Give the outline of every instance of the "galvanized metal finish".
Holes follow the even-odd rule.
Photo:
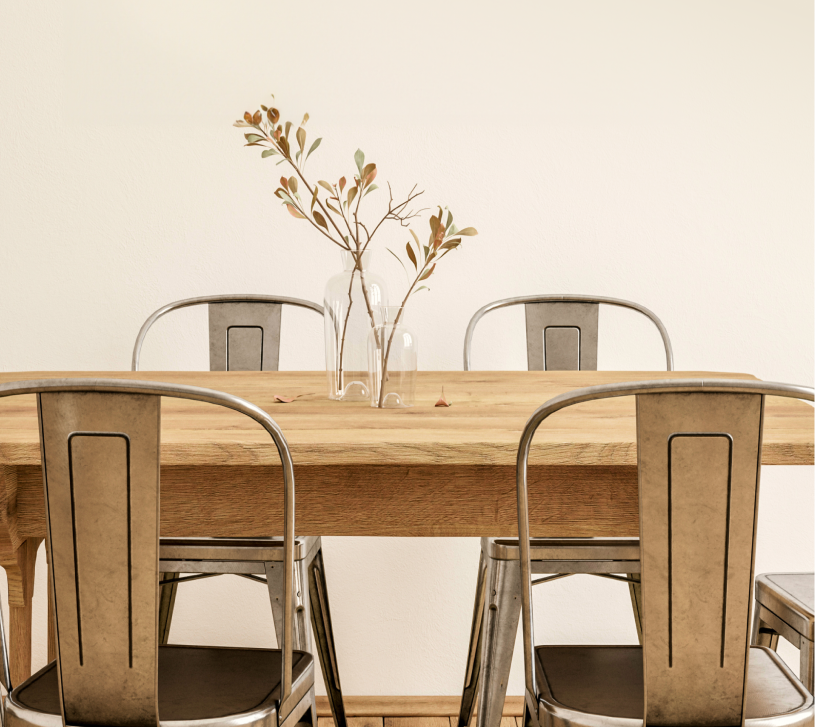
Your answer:
[[[323,306],[304,300],[275,296],[253,295],[223,295],[188,299],[167,305],[152,314],[142,327],[134,347],[132,368],[137,371],[142,342],[154,322],[171,311],[186,307],[207,304],[209,311],[209,336],[210,370],[227,371],[277,371],[279,362],[281,311],[283,305],[299,306],[323,314]],[[283,617],[283,592],[282,551],[279,539],[197,538],[193,539],[161,539],[161,570],[176,574],[190,574],[194,578],[226,574],[239,575],[266,583],[269,593],[278,643],[282,643]],[[297,580],[293,638],[300,648],[311,652],[311,637],[307,621],[309,612],[315,615],[309,604],[308,573],[317,557],[322,558],[319,538],[297,538],[294,556]],[[159,627],[162,643],[168,643],[177,588],[186,578],[177,579],[172,579],[162,587]],[[346,725],[338,675],[335,689],[329,692],[329,699],[337,727]],[[316,639],[322,665],[328,659],[336,670],[336,659],[333,641],[327,642]],[[327,590],[323,585],[323,595],[327,600]],[[325,632],[333,639],[330,627]]]
[[[211,371],[277,371],[279,362],[281,315],[281,305],[275,303],[239,302],[235,303],[210,303],[208,307],[209,319],[209,350]]]
[[[581,370],[596,370],[597,324],[597,311],[600,304],[631,309],[645,316],[654,323],[660,333],[665,351],[667,371],[673,370],[673,352],[667,331],[658,317],[648,309],[634,302],[607,297],[575,295],[534,295],[504,299],[485,305],[474,314],[467,327],[464,344],[464,371],[470,370],[472,339],[476,325],[485,314],[498,309],[521,304],[526,306],[527,353],[529,370],[574,370],[577,359],[586,362]],[[546,355],[546,362],[543,355],[544,337],[551,347]],[[557,312],[561,308],[569,313]]]
[[[811,693],[815,691],[815,666],[813,662],[813,640],[815,623],[814,606],[815,575],[811,573],[768,573],[756,577],[754,613],[752,639],[754,644],[767,646],[775,650],[780,635],[800,650],[800,677]]]
[[[476,716],[479,724],[500,724],[501,720],[520,615],[520,570],[518,561],[509,560],[487,559],[485,606],[483,616],[480,675],[484,683],[478,694],[478,709]]]
[[[284,436],[274,420],[255,405],[232,395],[196,387],[155,382],[102,379],[49,379],[0,384],[0,397],[38,393],[49,553],[54,591],[62,710],[67,724],[157,725],[156,687],[158,636],[158,545],[159,397],[183,398],[223,406],[252,418],[269,432],[281,458],[284,494],[283,566],[284,570],[284,626],[279,640],[282,662],[279,698],[272,711],[281,723],[301,707],[302,692],[314,691],[311,684],[293,683],[294,571],[294,477],[290,452]],[[37,719],[13,698],[22,685],[9,698],[16,722],[31,723]]]
[[[483,307],[471,319],[465,336],[464,351],[464,369],[469,371],[471,344],[475,326],[486,313],[504,307],[523,304],[525,309],[528,369],[533,370],[597,370],[599,306],[603,304],[631,309],[645,316],[657,327],[664,345],[667,369],[673,370],[673,355],[669,336],[661,321],[649,310],[633,302],[609,298],[575,295],[529,296],[500,300]],[[570,544],[563,541],[535,541],[532,545],[533,573],[555,574],[535,580],[536,585],[576,573],[589,573],[608,578],[618,578],[614,573],[639,574],[639,544],[637,540],[629,540],[624,544],[585,538],[573,540]],[[500,702],[479,707],[476,727],[499,727],[503,706],[503,695],[498,686],[487,681],[482,690],[485,699],[489,700],[491,695],[500,695]],[[520,553],[518,540],[503,540],[482,544],[482,557],[517,560]],[[471,700],[469,694],[474,687],[465,681],[459,716],[459,727],[465,727],[471,715]],[[639,585],[626,577],[630,590],[637,632],[641,633],[641,609],[638,605]],[[481,637],[476,627],[476,619],[481,620],[481,615],[474,615],[469,652],[470,656],[481,647],[473,640]],[[484,658],[490,659],[491,651],[483,650]],[[484,673],[495,675],[497,669],[491,669]],[[514,645],[514,632],[510,637]]]
[[[597,357],[599,305],[595,303],[571,302],[539,302],[525,304],[528,370],[597,370]]]
[[[645,687],[648,695],[646,721],[658,724],[742,724],[751,591],[745,584],[751,583],[758,487],[761,421],[763,397],[750,394],[682,394],[640,395],[637,405],[643,612],[647,614],[644,643]],[[696,699],[687,699],[688,688],[695,688]],[[705,686],[701,690],[695,686],[701,679]]]
[[[160,400],[156,395],[65,391],[44,391],[38,396],[49,555],[57,630],[57,646],[63,713],[66,724],[154,725],[158,722],[156,621],[158,592],[155,586],[159,523],[158,481]]]
[[[610,714],[556,714],[557,706],[541,699],[540,685],[550,678],[538,679],[532,619],[532,566],[528,515],[527,464],[533,436],[541,422],[559,410],[583,402],[621,396],[637,396],[642,578],[644,689],[643,717],[649,725],[739,725],[744,723],[745,686],[759,470],[763,397],[769,395],[815,400],[812,389],[782,384],[725,380],[660,380],[589,387],[555,397],[535,411],[523,431],[518,454],[517,481],[526,701],[534,724],[642,724],[641,719],[615,719]],[[803,722],[787,714],[774,722],[771,713],[752,724],[803,724],[812,719],[812,698],[807,695],[795,707]],[[768,680],[781,673],[776,667],[768,668]]]
[[[135,343],[132,358],[131,370],[138,371],[142,345],[149,330],[158,319],[173,311],[192,306],[209,305],[210,353],[211,370],[277,370],[279,352],[281,305],[289,305],[309,309],[323,315],[324,311],[322,306],[306,300],[279,296],[244,294],[231,294],[199,297],[177,301],[161,307],[150,316],[141,327]],[[261,364],[254,369],[253,363]]]

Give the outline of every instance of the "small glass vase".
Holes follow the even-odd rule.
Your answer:
[[[381,306],[378,312],[378,325],[368,334],[368,357],[369,385],[371,392],[371,406],[381,408],[403,408],[413,406],[415,398],[418,344],[416,336],[404,323],[404,308],[397,306]]]
[[[368,271],[372,252],[361,253],[358,266],[354,252],[342,251],[343,271],[332,277],[327,282],[324,295],[324,314],[326,367],[329,391],[329,399],[347,401],[366,401],[370,399],[368,380],[367,343],[368,334],[377,323],[376,311],[388,302],[386,286],[382,278]]]

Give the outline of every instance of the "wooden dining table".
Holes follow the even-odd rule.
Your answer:
[[[295,470],[297,534],[336,536],[512,536],[517,534],[515,476],[517,448],[523,425],[538,406],[554,396],[579,387],[623,381],[674,378],[755,378],[745,374],[706,372],[469,372],[419,372],[415,406],[403,409],[374,409],[368,403],[328,401],[324,372],[46,372],[0,373],[0,383],[26,379],[66,377],[118,378],[172,382],[212,388],[243,397],[269,412],[281,426],[291,449]],[[162,404],[161,461],[161,534],[167,536],[264,536],[281,534],[283,490],[279,456],[266,431],[236,412],[197,402],[165,399]],[[634,400],[629,397],[576,405],[555,415],[540,428],[531,449],[529,477],[531,533],[538,536],[637,536],[639,532]],[[35,396],[0,398],[0,563],[8,576],[12,678],[15,685],[30,674],[32,599],[37,549],[46,533]],[[813,407],[797,400],[767,398],[762,463],[768,465],[813,465]],[[434,407],[443,390],[450,407]]]

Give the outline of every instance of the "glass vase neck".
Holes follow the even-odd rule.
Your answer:
[[[402,306],[379,306],[376,315],[378,325],[392,325],[396,322],[397,318],[400,325],[405,323],[405,312]]]
[[[357,264],[357,258],[359,258],[363,272],[368,269],[371,261],[372,251],[367,251],[360,253],[349,251],[342,251],[341,253],[344,271],[349,272],[355,268]]]

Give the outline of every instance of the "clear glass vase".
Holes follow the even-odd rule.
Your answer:
[[[366,401],[371,398],[368,382],[367,337],[377,322],[376,311],[388,302],[386,286],[382,278],[368,271],[372,252],[365,252],[360,255],[358,265],[355,253],[342,251],[343,271],[328,280],[324,294],[325,354],[330,399],[348,401]]]
[[[368,334],[368,357],[369,385],[371,392],[371,406],[381,408],[400,408],[409,407],[414,404],[417,366],[418,342],[416,336],[404,323],[404,308],[397,306],[381,306],[377,313],[378,325]]]

